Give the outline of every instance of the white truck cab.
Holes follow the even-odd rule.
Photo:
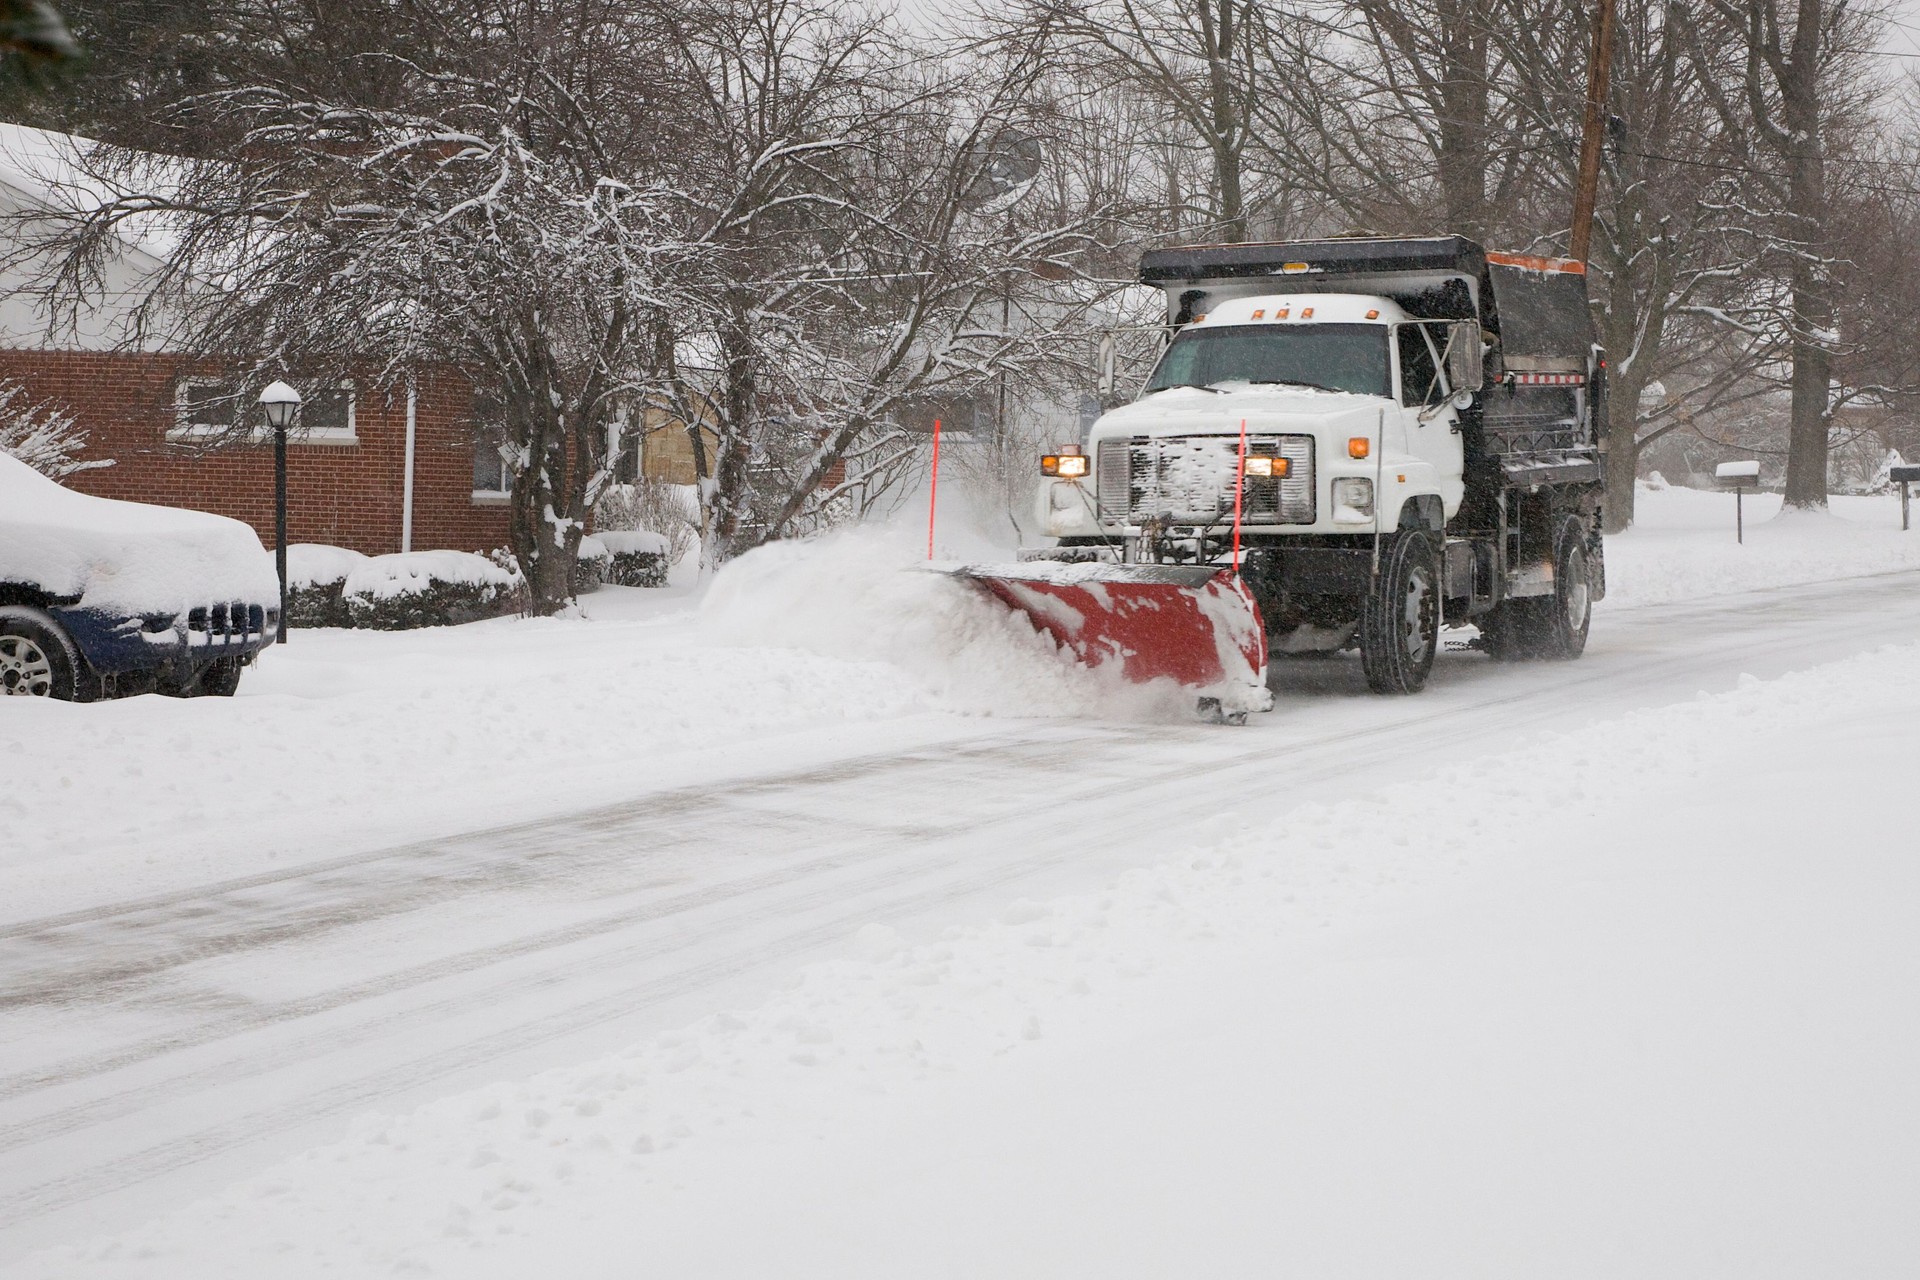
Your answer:
[[[1204,524],[1230,517],[1242,426],[1254,467],[1242,492],[1242,522],[1248,528],[1348,534],[1397,527],[1408,501],[1428,501],[1443,523],[1457,513],[1462,499],[1464,455],[1447,358],[1450,343],[1480,343],[1477,327],[1462,337],[1459,322],[1414,318],[1390,298],[1360,294],[1275,294],[1232,298],[1190,321],[1174,336],[1135,401],[1101,416],[1088,435],[1089,475],[1043,484],[1038,515],[1044,532],[1053,537],[1125,536],[1149,520]],[[1130,481],[1149,474],[1153,484],[1129,483],[1121,501],[1123,473]],[[1137,466],[1136,455],[1150,456],[1153,466]]]

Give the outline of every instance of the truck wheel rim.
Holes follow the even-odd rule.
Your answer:
[[[1416,568],[1409,576],[1404,612],[1405,635],[1404,646],[1408,660],[1416,665],[1424,661],[1428,648],[1428,615],[1431,605],[1431,576],[1423,569]]]
[[[0,635],[0,694],[12,696],[51,696],[53,682],[52,665],[47,656],[33,640],[17,635]]]
[[[1568,625],[1571,630],[1577,632],[1585,625],[1590,605],[1590,594],[1584,553],[1576,551],[1569,559],[1567,567],[1573,582],[1565,594],[1565,612]]]

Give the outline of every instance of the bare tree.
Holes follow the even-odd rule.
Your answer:
[[[1837,341],[1835,289],[1838,262],[1831,183],[1834,148],[1853,127],[1861,127],[1877,86],[1861,65],[1879,25],[1872,11],[1845,0],[1705,0],[1695,8],[1675,7],[1675,18],[1684,24],[1690,51],[1731,150],[1759,247],[1755,266],[1778,271],[1788,284],[1784,324],[1791,360],[1791,418],[1784,501],[1792,507],[1826,506],[1828,437],[1832,408],[1829,392]]]
[[[1081,305],[1069,295],[1038,311],[1028,301],[1056,279],[1072,277],[1093,239],[1098,210],[1040,199],[1005,208],[990,179],[1008,144],[1037,128],[1026,103],[1043,67],[1044,43],[1029,39],[973,56],[928,62],[882,22],[805,0],[704,9],[676,35],[683,76],[693,89],[697,149],[683,185],[704,255],[696,284],[652,316],[663,368],[657,392],[683,421],[706,405],[718,444],[706,481],[708,563],[817,520],[836,502],[864,508],[919,457],[920,442],[898,426],[899,410],[918,399],[963,394],[990,384],[1000,371],[1047,360],[1045,334]]]
[[[1201,234],[1236,243],[1248,238],[1250,210],[1245,165],[1256,101],[1263,85],[1263,28],[1276,9],[1257,0],[1099,0],[1089,3],[1038,0],[1020,15],[1029,30],[1050,33],[1061,67],[1078,74],[1087,92],[1120,90],[1158,105],[1165,123],[1156,144],[1165,152],[1161,166],[1167,209],[1176,227],[1182,210],[1197,203],[1205,215]],[[1204,155],[1205,190],[1191,193],[1181,184],[1181,155],[1192,148]]]
[[[1717,118],[1666,0],[1626,0],[1618,8],[1610,104],[1613,139],[1606,151],[1589,265],[1590,293],[1608,363],[1609,395],[1604,433],[1608,474],[1606,528],[1617,533],[1633,522],[1636,474],[1646,447],[1723,401],[1777,349],[1766,326],[1740,320],[1728,304],[1745,274],[1743,219],[1718,193],[1725,185],[1726,167]],[[1552,84],[1550,71],[1535,67],[1535,83]],[[1558,112],[1572,110],[1570,99],[1561,101]]]
[[[1541,198],[1552,188],[1557,157],[1569,149],[1568,121],[1559,116],[1559,87],[1568,84],[1567,67],[1581,65],[1585,27],[1575,6],[1563,0],[1334,0],[1261,25],[1265,71],[1256,104],[1258,163],[1282,185],[1313,190],[1351,226],[1386,232],[1457,232],[1483,241],[1529,237],[1540,230]]]

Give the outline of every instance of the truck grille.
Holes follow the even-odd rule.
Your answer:
[[[1146,437],[1102,442],[1099,447],[1097,485],[1100,519],[1110,523],[1135,523],[1169,514],[1175,524],[1200,525],[1231,521],[1234,503],[1234,481],[1239,445],[1238,436],[1188,436],[1180,437]],[[1247,476],[1242,498],[1243,522],[1250,524],[1310,524],[1316,519],[1314,438],[1307,435],[1249,435],[1249,455],[1286,458],[1289,465],[1285,478]]]

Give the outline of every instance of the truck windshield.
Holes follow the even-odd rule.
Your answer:
[[[1390,395],[1388,331],[1385,325],[1342,323],[1318,324],[1259,325],[1190,329],[1176,336],[1144,389],[1148,393],[1178,386],[1206,386],[1237,381],[1304,385],[1322,389],[1376,396]]]

